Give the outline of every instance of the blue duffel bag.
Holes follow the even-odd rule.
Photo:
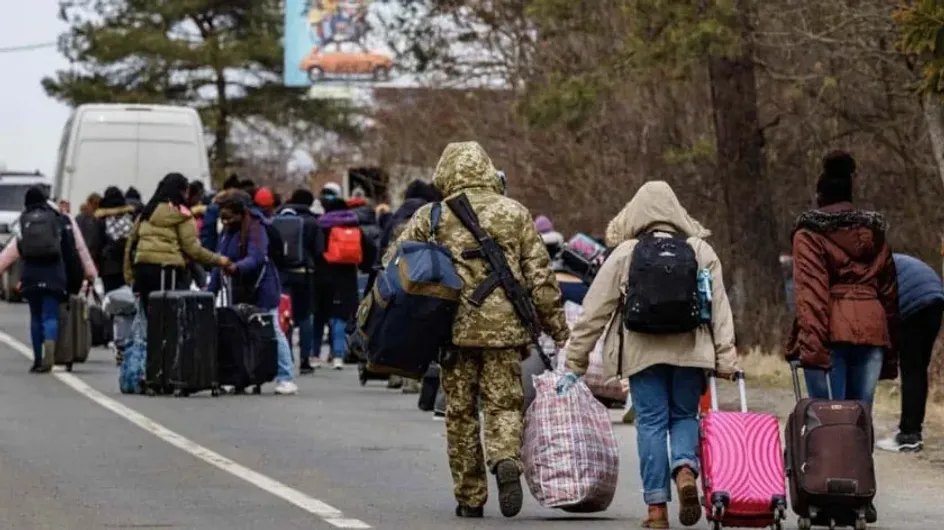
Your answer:
[[[458,307],[462,281],[456,271],[451,253],[436,242],[435,233],[441,217],[442,205],[435,202],[430,213],[430,238],[427,242],[405,241],[399,244],[393,257],[378,275],[373,287],[359,306],[354,328],[349,337],[352,352],[366,361],[369,372],[398,375],[419,380],[432,362],[437,360],[441,348],[450,344],[453,321]]]

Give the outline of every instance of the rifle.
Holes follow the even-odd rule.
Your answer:
[[[552,363],[541,347],[540,340],[541,328],[536,308],[530,294],[515,278],[504,253],[498,244],[481,226],[479,220],[466,195],[464,193],[445,201],[448,207],[456,216],[462,224],[476,239],[481,244],[479,248],[461,251],[462,259],[484,259],[489,265],[491,272],[482,283],[477,286],[470,298],[470,303],[478,308],[496,288],[501,287],[522,324],[528,333],[542,361],[549,370],[553,369]]]

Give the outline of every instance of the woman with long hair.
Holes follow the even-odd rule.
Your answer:
[[[220,217],[223,227],[217,251],[231,261],[228,265],[214,270],[211,277],[210,290],[218,293],[222,287],[223,272],[231,277],[232,297],[230,302],[250,304],[273,316],[274,322],[279,320],[278,310],[281,294],[281,283],[277,268],[268,258],[268,241],[263,214],[252,208],[251,196],[241,191],[232,193],[220,202]],[[275,394],[288,395],[297,393],[297,386],[294,381],[292,356],[287,339],[280,326],[276,325],[275,330],[278,347],[278,367]]]
[[[132,327],[132,339],[124,354],[119,380],[122,393],[134,393],[143,391],[144,363],[146,354],[147,300],[150,293],[158,290],[190,289],[186,265],[188,257],[204,265],[227,267],[231,264],[230,260],[202,247],[198,238],[196,224],[192,216],[186,208],[187,179],[178,173],[169,173],[160,183],[155,193],[146,205],[135,223],[125,248],[124,263],[124,274],[126,282],[138,296],[138,308]]]

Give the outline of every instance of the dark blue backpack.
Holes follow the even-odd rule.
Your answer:
[[[368,372],[385,373],[420,379],[426,371],[430,363],[438,359],[440,349],[451,344],[452,327],[463,283],[456,271],[451,253],[436,242],[435,233],[441,217],[442,205],[436,202],[431,209],[430,240],[426,242],[404,241],[397,248],[394,256],[378,275],[373,287],[359,306],[355,325],[349,337],[352,352],[366,360]]]

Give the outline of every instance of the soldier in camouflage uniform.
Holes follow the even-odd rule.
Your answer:
[[[454,494],[458,502],[456,515],[462,517],[482,517],[487,494],[486,464],[481,443],[478,404],[480,396],[484,421],[487,468],[496,475],[501,513],[510,518],[520,511],[523,498],[520,480],[523,391],[521,380],[521,361],[528,353],[530,337],[501,288],[493,290],[477,308],[470,301],[471,294],[491,272],[485,259],[461,259],[462,251],[479,247],[479,243],[447,207],[443,207],[436,235],[437,241],[451,251],[464,284],[459,308],[453,326],[452,340],[456,348],[445,355],[440,380],[447,397],[446,422],[449,461],[454,483]],[[503,188],[497,172],[485,151],[475,141],[447,145],[435,171],[433,184],[447,198],[465,192],[485,231],[504,249],[513,275],[530,292],[545,331],[561,346],[567,340],[569,332],[562,309],[560,288],[550,267],[550,259],[527,208],[502,194]],[[412,217],[399,239],[422,241],[430,238],[430,205],[425,205]],[[388,250],[384,263],[391,259],[393,252]]]

